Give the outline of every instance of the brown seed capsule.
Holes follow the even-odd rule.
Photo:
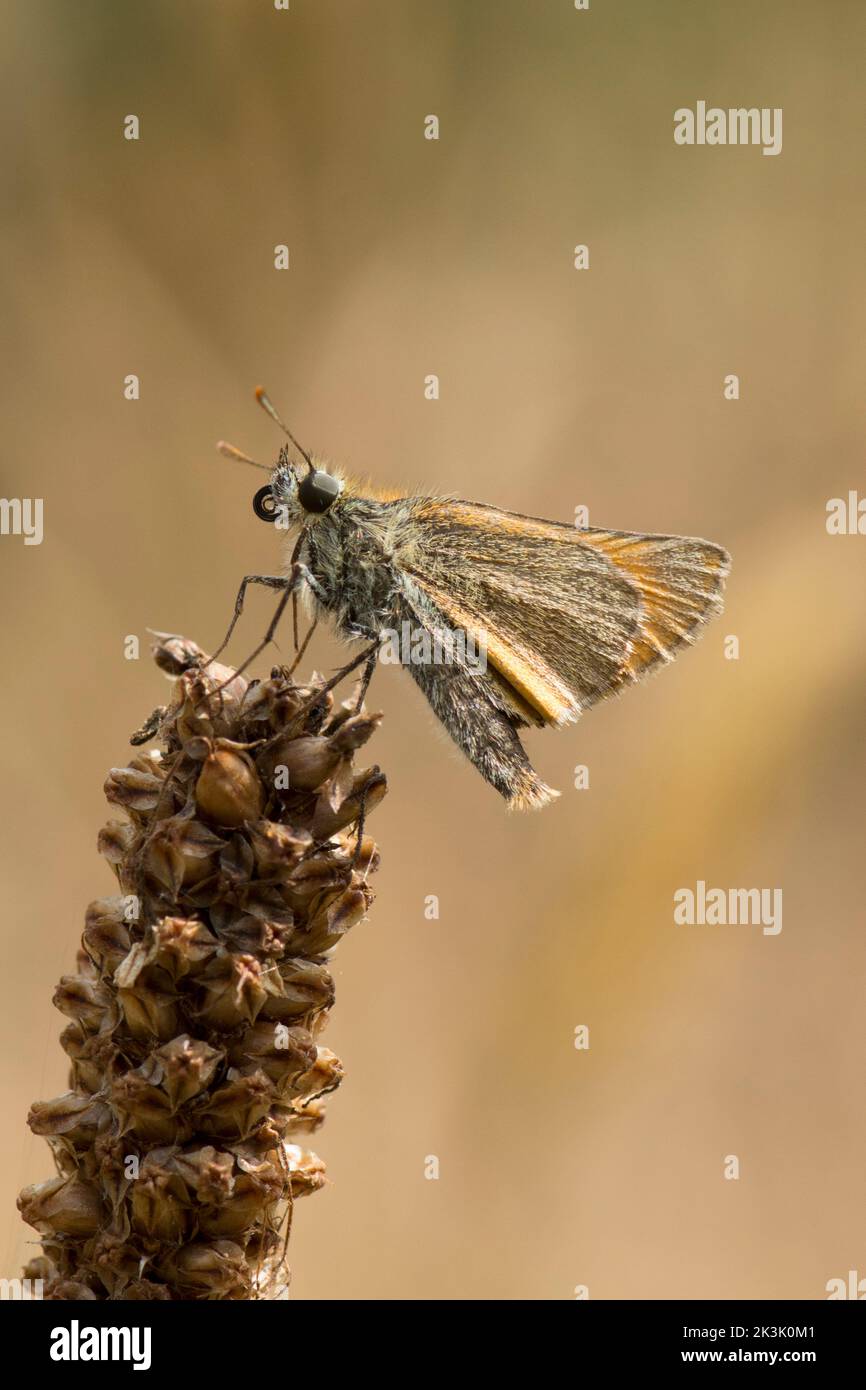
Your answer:
[[[262,980],[263,966],[254,956],[228,953],[223,949],[197,978],[194,1000],[190,1005],[190,1012],[210,1029],[227,1031],[253,1023],[267,996]]]
[[[264,961],[279,960],[284,954],[292,929],[291,922],[280,924],[249,913],[241,917],[235,917],[220,929],[220,939],[227,947],[242,954],[252,956]]]
[[[248,1297],[251,1284],[251,1276],[242,1248],[230,1240],[215,1240],[210,1243],[187,1244],[171,1254],[160,1266],[161,1274],[173,1282],[188,1295],[204,1294],[211,1299],[232,1299]]]
[[[341,723],[338,729],[329,737],[328,741],[332,749],[342,755],[355,752],[366,743],[382,722],[382,714],[369,715],[363,712],[351,715]]]
[[[319,787],[336,767],[341,757],[340,752],[334,749],[327,739],[317,735],[307,734],[295,737],[288,736],[267,748],[257,761],[261,776],[278,789],[287,790],[313,790]]]
[[[192,1119],[188,1114],[174,1112],[166,1093],[148,1077],[149,1067],[145,1063],[145,1067],[130,1071],[113,1082],[110,1092],[110,1101],[118,1116],[122,1134],[132,1134],[137,1141],[153,1144],[184,1143],[189,1137],[193,1129]]]
[[[311,1068],[298,1079],[295,1087],[296,1095],[304,1097],[320,1097],[336,1089],[343,1079],[344,1071],[339,1058],[327,1047],[319,1047],[316,1051],[316,1059]]]
[[[266,1076],[263,1071],[258,1070],[247,1076],[232,1075],[228,1081],[211,1093],[207,1106],[197,1113],[197,1120],[204,1132],[231,1139],[245,1139],[265,1117],[279,1096],[279,1090]]]
[[[102,1204],[96,1187],[75,1177],[54,1179],[25,1188],[19,1196],[18,1205],[25,1220],[38,1229],[72,1237],[88,1236],[97,1231],[102,1212]]]
[[[351,788],[335,809],[330,806],[327,798],[320,795],[313,821],[313,834],[325,840],[358,819],[362,803],[362,791],[365,813],[368,817],[384,797],[387,789],[387,780],[377,767],[353,777]]]
[[[309,1099],[297,1098],[292,1102],[291,1117],[286,1132],[290,1134],[311,1134],[321,1127],[325,1118],[325,1105],[321,1099],[314,1097]]]
[[[109,802],[140,812],[151,810],[157,805],[164,788],[163,778],[150,771],[138,770],[132,767],[111,769],[104,785],[105,796]]]
[[[309,1072],[316,1062],[317,1049],[308,1031],[301,1027],[290,1027],[279,1023],[259,1022],[247,1030],[243,1038],[234,1043],[228,1050],[228,1061],[242,1073],[260,1069],[283,1090],[287,1082]]]
[[[224,1057],[223,1052],[210,1046],[202,1040],[190,1038],[187,1034],[181,1034],[154,1054],[161,1072],[160,1084],[168,1097],[173,1110],[195,1097],[208,1087]]]
[[[285,1023],[310,1019],[333,1005],[335,992],[333,978],[322,963],[296,955],[279,961],[275,980],[271,974],[265,984],[270,987],[268,997],[261,1011],[260,1018]]]
[[[61,1033],[61,1045],[73,1062],[71,1082],[83,1096],[90,1096],[99,1092],[104,1085],[106,1076],[113,1073],[121,1048],[110,1032],[88,1036],[78,1023],[72,1023]]]
[[[235,1181],[234,1177],[235,1161],[233,1154],[217,1150],[213,1146],[207,1145],[197,1150],[180,1152],[171,1149],[171,1166],[178,1179],[183,1185],[184,1199],[191,1201],[196,1199],[203,1204],[220,1206],[229,1199],[234,1191]]]
[[[174,724],[174,734],[184,746],[190,741],[202,737],[212,738],[218,735],[229,734],[237,721],[248,685],[242,676],[234,676],[230,669],[215,663],[206,668],[188,670],[182,675],[176,686],[176,702],[170,711]]]
[[[295,866],[313,847],[312,835],[306,830],[298,830],[293,827],[262,819],[247,829],[257,869],[262,876],[283,878],[288,875]]]
[[[138,916],[135,900],[119,896],[97,899],[89,905],[86,911],[83,938],[86,947],[93,957],[103,965],[106,970],[112,971],[129,950],[130,944],[129,923]]]
[[[142,863],[146,872],[175,893],[183,886],[198,883],[214,872],[218,856],[225,842],[200,820],[193,818],[191,805],[186,811],[162,820],[148,836]]]
[[[67,1016],[81,1023],[85,1030],[95,1032],[102,1026],[115,1003],[109,986],[78,976],[63,976],[55,991],[53,1002],[56,1007]]]
[[[151,1040],[168,1041],[177,1034],[181,1015],[179,1001],[168,977],[161,979],[159,972],[148,966],[148,947],[143,943],[137,943],[115,972],[117,996],[127,1027],[134,1038],[144,1041]]]
[[[269,1188],[255,1183],[245,1174],[239,1179],[234,1197],[218,1209],[204,1209],[199,1215],[199,1228],[202,1234],[210,1238],[222,1237],[239,1238],[267,1211],[269,1205],[281,1196],[284,1186],[284,1176],[275,1171]]]
[[[179,677],[188,670],[202,664],[206,659],[205,653],[190,639],[168,634],[153,634],[159,639],[152,647],[153,658],[157,666],[168,675]]]
[[[148,947],[147,961],[165,971],[175,981],[200,972],[218,949],[218,941],[202,921],[194,919],[167,917],[154,924],[145,940]]]
[[[132,1197],[131,1224],[133,1229],[158,1241],[176,1244],[183,1242],[191,1232],[193,1224],[193,1214],[186,1205],[178,1202],[173,1191],[174,1179],[171,1169],[155,1161],[152,1154],[147,1157],[133,1186]]]
[[[302,942],[305,953],[318,955],[329,951],[336,946],[343,935],[362,920],[367,911],[368,901],[365,892],[359,888],[349,888],[342,891],[323,893],[310,904],[305,927],[294,934],[290,942],[291,950],[300,949]]]
[[[81,1146],[92,1145],[99,1131],[111,1124],[111,1112],[107,1105],[91,1096],[81,1096],[71,1091],[54,1100],[34,1103],[28,1116],[28,1124],[34,1134],[49,1136],[64,1136]]]
[[[113,865],[117,865],[123,862],[132,852],[138,833],[132,825],[122,822],[110,821],[101,830],[98,839],[98,851]]]
[[[196,783],[196,803],[203,814],[216,824],[233,827],[241,826],[244,822],[256,820],[261,816],[263,804],[262,787],[251,759],[246,754],[220,745],[222,741],[217,741],[217,745],[204,761]]]
[[[72,1280],[53,1280],[47,1285],[43,1296],[53,1301],[97,1301],[98,1295],[90,1287],[80,1282]]]
[[[291,1186],[293,1198],[309,1195],[322,1187],[326,1181],[324,1164],[318,1156],[293,1144],[285,1144],[284,1149],[291,1176]]]

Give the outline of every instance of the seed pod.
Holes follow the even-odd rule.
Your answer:
[[[330,806],[327,796],[320,794],[313,822],[313,831],[317,838],[327,839],[358,819],[363,801],[365,814],[371,814],[384,797],[387,789],[387,780],[377,767],[353,777],[350,789],[335,807]]]
[[[83,1182],[77,1177],[55,1179],[25,1188],[19,1196],[18,1205],[25,1220],[42,1232],[77,1238],[90,1236],[97,1230],[102,1213],[102,1206],[98,1190],[93,1184]]]
[[[110,821],[100,832],[98,839],[98,851],[105,856],[112,865],[122,864],[131,854],[137,838],[137,832],[134,826],[120,822]]]
[[[382,720],[382,714],[369,715],[363,712],[351,715],[343,721],[328,739],[329,746],[341,756],[355,752],[364,745],[378,728]]]
[[[224,1057],[224,1053],[210,1046],[202,1040],[195,1040],[184,1034],[175,1038],[153,1055],[159,1063],[159,1068],[154,1078],[165,1092],[173,1112],[197,1096],[208,1087]]]
[[[114,999],[108,985],[96,983],[91,979],[78,975],[63,977],[56,988],[52,1003],[64,1014],[80,1023],[87,1032],[94,1032],[100,1029],[114,1006]]]
[[[303,735],[296,737],[289,735],[266,749],[256,762],[262,777],[272,785],[278,786],[278,772],[284,772],[281,787],[290,790],[316,790],[334,770],[341,759],[341,753],[334,749],[328,739],[315,735]]]
[[[310,832],[263,819],[248,827],[248,834],[256,866],[261,876],[281,879],[287,877],[299,862],[311,851],[314,842]]]
[[[279,961],[277,981],[273,983],[259,1017],[268,1021],[285,1023],[303,1020],[306,1027],[312,1018],[332,1005],[335,993],[333,978],[323,964],[297,955]]]
[[[261,817],[263,803],[262,786],[251,759],[246,754],[218,745],[204,761],[196,783],[195,796],[197,806],[204,816],[219,825],[234,827]]]
[[[215,1240],[210,1243],[199,1243],[187,1245],[173,1252],[159,1266],[160,1275],[178,1286],[182,1297],[205,1297],[211,1299],[231,1299],[244,1297],[249,1281],[248,1269],[243,1249],[239,1244],[228,1240]]]
[[[266,998],[266,992],[262,982],[262,966],[255,956],[223,951],[196,978],[195,1002],[189,1007],[198,1021],[210,1030],[229,1031],[253,1023]]]
[[[111,769],[104,786],[106,798],[110,803],[141,812],[151,810],[156,806],[163,791],[163,780],[150,771],[141,771],[131,767]]]
[[[228,1060],[242,1073],[260,1068],[282,1091],[289,1081],[309,1072],[316,1062],[317,1050],[307,1029],[265,1022],[256,1024],[228,1049]]]
[[[109,1107],[99,1100],[71,1092],[51,1101],[34,1103],[28,1117],[28,1124],[34,1133],[46,1136],[63,1136],[82,1146],[93,1143],[98,1132],[111,1123],[111,1113]]]
[[[180,814],[163,820],[151,830],[144,849],[142,862],[145,873],[176,895],[180,889],[200,882],[214,872],[224,841],[200,820],[192,818],[192,807]]]
[[[286,1154],[291,1176],[291,1188],[293,1198],[307,1195],[320,1189],[325,1183],[325,1168],[320,1158],[296,1145],[286,1145]]]
[[[296,1094],[301,1097],[320,1097],[337,1088],[341,1082],[344,1074],[341,1062],[329,1048],[319,1047],[316,1051],[315,1061],[308,1071],[298,1078],[295,1088]]]
[[[112,971],[128,952],[130,944],[130,936],[128,911],[131,904],[129,899],[117,896],[95,900],[86,910],[83,943],[90,954],[108,971]]]

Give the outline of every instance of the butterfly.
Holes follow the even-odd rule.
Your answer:
[[[344,671],[365,665],[362,699],[377,659],[396,652],[448,734],[484,778],[514,809],[541,807],[558,794],[537,775],[520,740],[520,729],[572,723],[585,711],[673,659],[722,608],[722,595],[731,560],[722,546],[699,538],[625,532],[547,521],[460,499],[378,492],[317,463],[297,442],[260,387],[256,397],[297,448],[300,463],[283,447],[269,482],[254,498],[256,514],[297,535],[285,575],[246,575],[221,652],[242,610],[247,584],[261,583],[283,592],[265,639],[250,660],[270,641],[290,597],[305,586],[317,618],[329,618],[343,639],[365,641],[365,650]],[[223,442],[220,451],[250,464],[256,461]]]

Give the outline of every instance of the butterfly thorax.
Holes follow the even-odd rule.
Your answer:
[[[399,544],[400,519],[396,504],[348,496],[341,499],[308,530],[304,546],[305,561],[320,590],[317,600],[319,608],[326,610],[344,636],[375,638],[393,617],[394,600],[400,585],[399,569],[394,564],[395,549]]]

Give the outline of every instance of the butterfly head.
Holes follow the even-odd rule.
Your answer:
[[[256,513],[262,520],[275,521],[282,515],[289,527],[311,521],[327,512],[343,491],[343,480],[326,470],[315,466],[297,465],[290,460],[287,449],[282,449],[270,483],[256,493],[252,504]]]

